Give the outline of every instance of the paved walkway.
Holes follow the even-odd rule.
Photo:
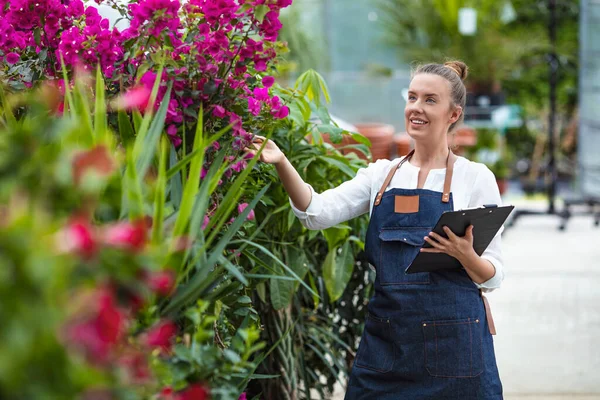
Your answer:
[[[502,288],[488,295],[498,333],[495,339],[496,354],[507,400],[600,400],[600,228],[593,227],[591,217],[572,217],[564,233],[557,230],[558,218],[551,216],[527,216],[518,220],[515,226],[507,230],[503,238],[506,276]],[[342,400],[344,391],[340,388],[333,399]],[[543,207],[543,204],[527,203],[527,207]]]

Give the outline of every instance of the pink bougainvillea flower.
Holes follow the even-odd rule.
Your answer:
[[[151,328],[146,334],[144,342],[146,345],[152,348],[158,349],[162,352],[167,352],[167,353],[171,350],[173,339],[177,332],[177,326],[173,322],[169,321],[162,321],[157,325]]]
[[[267,101],[269,100],[269,96],[268,89],[266,88],[258,88],[258,87],[253,90],[253,94],[256,99],[260,101]]]
[[[247,400],[247,397],[246,392],[244,392],[239,396],[238,400]]]
[[[196,383],[189,386],[183,391],[179,393],[176,398],[178,400],[208,400],[210,397],[210,393],[209,389],[205,386],[201,384]]]
[[[19,61],[20,57],[17,53],[11,52],[7,54],[5,58],[7,63],[7,64],[11,65],[15,64]]]
[[[76,185],[80,185],[82,179],[86,173],[91,172],[101,176],[109,176],[115,171],[116,167],[115,163],[108,150],[105,146],[99,145],[89,150],[76,154],[72,162],[73,178]]]
[[[201,229],[204,230],[205,230],[208,225],[210,222],[210,218],[206,215],[205,214],[203,221],[203,223]]]
[[[238,205],[238,213],[240,213],[240,214],[248,207],[248,203],[242,203]],[[248,215],[247,218],[247,220],[253,220],[255,219],[255,215],[254,210],[251,210]]]
[[[95,255],[98,248],[97,242],[94,236],[94,231],[91,225],[86,221],[82,219],[76,219],[69,224],[62,232],[59,238],[58,246],[63,251],[77,254],[85,259],[89,259]]]
[[[261,111],[261,103],[257,100],[249,96],[248,101],[248,109],[251,114],[255,116],[259,115]]]
[[[217,117],[221,118],[225,117],[226,113],[224,108],[222,106],[218,106],[218,105],[214,107],[213,111],[213,115],[214,115]]]
[[[174,287],[175,283],[175,274],[171,269],[162,271],[150,273],[146,280],[149,288],[155,293],[161,296],[168,296],[172,291]]]
[[[132,383],[141,384],[148,382],[151,376],[151,373],[147,358],[142,352],[133,350],[134,351],[130,351],[118,358],[118,364],[123,367],[127,375],[128,380]]]
[[[141,220],[134,223],[124,222],[117,223],[106,227],[103,235],[104,243],[110,246],[124,249],[130,251],[137,252],[142,250],[146,242],[147,227],[145,221]]]
[[[283,119],[287,117],[289,114],[289,109],[287,106],[283,106],[275,113],[275,117],[279,119]]]
[[[171,386],[167,386],[162,389],[159,394],[159,399],[162,400],[174,400],[174,393],[175,393],[172,387]]]
[[[112,103],[113,107],[118,110],[130,110],[137,109],[143,111],[147,108],[151,95],[151,88],[144,86],[138,86],[133,88],[121,95],[116,98]]]
[[[274,83],[274,78],[270,76],[265,76],[264,78],[263,76],[262,82],[265,87],[270,88]]]
[[[112,292],[106,289],[100,289],[93,296],[96,301],[90,302],[96,308],[81,320],[67,325],[67,344],[71,345],[82,352],[90,362],[101,365],[106,363],[111,356],[112,350],[121,340],[125,331],[125,315],[118,309]]]

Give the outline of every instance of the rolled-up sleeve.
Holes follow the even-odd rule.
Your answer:
[[[328,228],[361,215],[369,211],[371,194],[372,176],[384,165],[379,161],[371,164],[367,167],[359,170],[354,178],[334,188],[327,190],[322,193],[318,193],[309,185],[312,196],[311,201],[306,211],[302,211],[296,208],[290,198],[290,203],[294,213],[305,227],[309,229],[319,230]]]
[[[476,178],[472,194],[469,203],[469,208],[480,207],[487,204],[494,204],[501,206],[502,201],[494,174],[484,165],[481,165],[481,169]],[[503,259],[501,248],[501,235],[504,229],[503,226],[492,240],[487,248],[481,256],[484,259],[489,261],[495,268],[495,273],[493,277],[486,281],[480,284],[474,284],[485,292],[489,292],[500,287],[504,277]]]

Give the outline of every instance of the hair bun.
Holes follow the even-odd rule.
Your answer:
[[[449,61],[443,64],[443,65],[452,70],[460,77],[460,79],[464,81],[467,78],[468,74],[468,66],[464,63],[460,61]]]

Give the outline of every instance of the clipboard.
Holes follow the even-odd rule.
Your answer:
[[[511,205],[499,207],[495,205],[486,205],[481,208],[455,211],[449,211],[442,214],[432,231],[447,239],[447,236],[442,228],[445,226],[449,227],[457,236],[464,236],[468,226],[473,225],[474,247],[476,253],[481,256],[515,207]],[[425,253],[419,252],[415,258],[405,271],[408,274],[422,272],[431,272],[439,270],[456,269],[463,268],[459,261],[455,258],[443,253]],[[424,242],[423,248],[432,248],[431,244]]]

